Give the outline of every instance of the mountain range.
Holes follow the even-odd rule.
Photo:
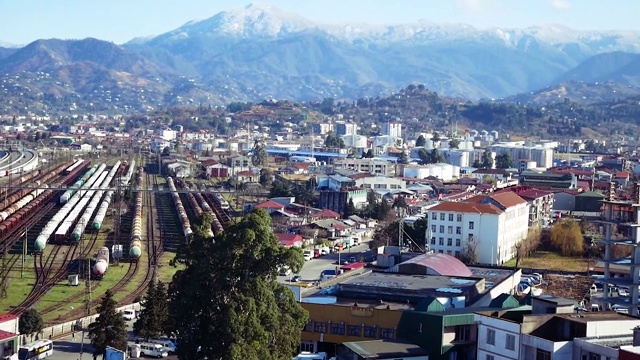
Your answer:
[[[422,84],[439,94],[473,100],[496,98],[515,99],[519,101],[548,101],[563,93],[553,90],[564,87],[564,94],[573,94],[566,89],[578,85],[584,90],[578,92],[577,100],[588,102],[603,98],[597,85],[593,95],[586,95],[585,88],[597,83],[613,83],[633,94],[640,94],[640,31],[578,31],[555,25],[517,29],[479,29],[463,24],[438,24],[426,21],[410,24],[379,26],[347,24],[339,25],[319,24],[270,6],[249,5],[240,9],[219,13],[208,19],[190,22],[175,30],[150,38],[140,38],[121,45],[95,39],[71,40],[38,40],[21,48],[0,47],[1,96],[19,93],[26,99],[41,103],[44,110],[56,99],[76,106],[108,100],[108,109],[142,110],[189,103],[223,104],[234,101],[258,101],[268,98],[299,100],[319,100],[324,98],[353,99],[386,95],[409,84]],[[534,96],[551,90],[552,96]]]

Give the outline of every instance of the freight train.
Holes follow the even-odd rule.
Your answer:
[[[66,201],[64,205],[49,221],[45,226],[36,239],[34,244],[36,251],[43,251],[47,244],[51,236],[74,208],[81,199],[87,189],[91,187],[98,179],[106,166],[103,164],[95,164],[87,173],[92,174],[83,183],[78,190],[80,191],[74,191],[73,195]],[[82,177],[85,178],[86,174]]]
[[[96,261],[92,269],[92,273],[95,278],[101,279],[106,273],[108,269],[109,263],[109,257],[110,253],[108,247],[103,247],[99,249],[96,257]]]
[[[71,240],[74,242],[78,242],[83,234],[84,234],[85,230],[99,203],[105,190],[109,187],[115,175],[118,170],[121,163],[119,160],[113,167],[98,188],[93,194],[88,204],[84,213],[78,221],[71,235]]]
[[[130,241],[129,256],[136,259],[140,258],[142,251],[142,241],[141,234],[142,228],[142,218],[143,196],[143,192],[139,191],[135,193],[135,204],[133,221],[131,234]],[[142,189],[143,183],[143,177],[144,171],[141,166],[138,171],[137,182],[138,187]]]
[[[5,185],[0,190],[0,196],[3,196],[8,192],[14,187],[17,187],[34,178],[40,174],[40,170],[35,170],[20,177],[9,182],[9,184]],[[3,208],[7,206],[12,203],[13,202],[3,201],[2,206]]]
[[[70,189],[64,192],[60,199],[60,204],[66,204],[69,200],[76,192],[79,189],[86,183],[88,179],[90,179],[100,166],[100,164],[95,164],[77,181],[72,185]]]
[[[83,159],[77,159],[74,163],[65,170],[65,175],[67,175],[69,174],[78,167],[82,165],[84,161]]]
[[[5,199],[2,203],[2,212],[0,212],[0,221],[4,221],[11,215],[34,199],[35,197],[33,196],[35,192],[31,188],[49,187],[46,185],[42,185],[47,183],[65,169],[66,165],[61,165],[38,180],[34,182],[32,186],[26,187],[18,191]],[[34,196],[39,196],[42,192],[41,192]]]
[[[178,193],[172,177],[167,177],[167,183],[177,211],[181,222],[183,233],[186,239],[193,233],[191,227],[188,217],[181,200]]]
[[[0,223],[0,237],[5,238],[13,231],[30,219],[32,215],[48,203],[50,199],[52,199],[56,193],[54,190],[47,189],[41,195],[36,197],[30,202],[22,208],[18,210],[4,221]],[[83,164],[83,166],[75,168],[73,172],[66,177],[62,184],[58,184],[54,186],[64,185],[80,173],[86,168],[86,164]]]
[[[200,195],[188,192],[186,195],[191,207],[193,210],[197,218],[201,219],[203,214],[205,212],[196,198],[195,195]],[[211,228],[208,228],[205,233],[205,236],[210,238],[214,237],[214,233]],[[207,213],[208,213],[215,217],[209,208]],[[191,189],[190,187],[185,185],[184,189]]]
[[[203,212],[207,213],[211,215],[212,221],[211,228],[214,235],[217,235],[223,232],[223,228],[217,216],[213,211],[211,207],[208,203],[200,193],[195,193],[194,196],[196,200],[201,206]]]

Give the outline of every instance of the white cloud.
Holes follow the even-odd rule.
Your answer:
[[[550,3],[551,6],[557,10],[564,11],[570,10],[571,9],[571,5],[569,1],[565,0],[551,0]]]
[[[481,5],[481,0],[458,0],[457,2],[459,7],[460,6],[466,10],[476,12],[481,12],[484,8],[482,4]]]

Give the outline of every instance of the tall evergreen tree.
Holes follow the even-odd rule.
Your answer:
[[[177,272],[169,288],[170,310],[173,328],[177,334],[179,345],[177,351],[180,359],[282,359],[290,358],[299,344],[300,333],[307,321],[308,314],[296,301],[291,290],[276,281],[278,269],[287,264],[296,273],[304,262],[300,250],[281,247],[271,229],[269,215],[263,210],[259,209],[244,217],[239,223],[230,226],[215,242],[207,241],[197,229],[190,244],[186,269]]]
[[[167,327],[168,317],[168,307],[166,291],[165,287],[161,282],[156,284],[155,281],[150,281],[144,300],[144,306],[140,313],[138,320],[134,324],[133,330],[137,335],[146,339],[157,337],[165,333]]]
[[[426,143],[426,140],[424,136],[422,135],[420,135],[416,140],[415,146],[418,147],[424,147]]]
[[[19,325],[19,332],[22,334],[26,334],[32,336],[42,331],[44,323],[42,318],[36,309],[31,308],[21,314],[18,325]]]
[[[124,319],[116,310],[116,303],[110,290],[107,290],[98,308],[98,316],[95,321],[89,325],[89,334],[93,348],[93,352],[94,356],[99,355],[103,355],[108,346],[119,350],[126,351],[127,345],[126,325]]]

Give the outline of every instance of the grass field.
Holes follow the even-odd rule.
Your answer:
[[[570,257],[562,256],[553,252],[540,251],[533,254],[529,257],[522,260],[519,265],[520,268],[529,268],[542,269],[557,270],[579,272],[584,272],[588,270],[588,259],[580,257]],[[503,266],[514,267],[516,263],[516,259],[512,259]],[[591,266],[595,262],[591,259]]]
[[[23,275],[21,278],[21,264],[20,255],[14,254],[7,260],[12,263],[13,259],[17,259],[17,263],[7,277],[7,297],[0,299],[0,311],[7,312],[22,302],[30,292],[32,287],[35,282],[35,274],[33,266],[33,258],[29,255],[25,260],[25,266]]]

